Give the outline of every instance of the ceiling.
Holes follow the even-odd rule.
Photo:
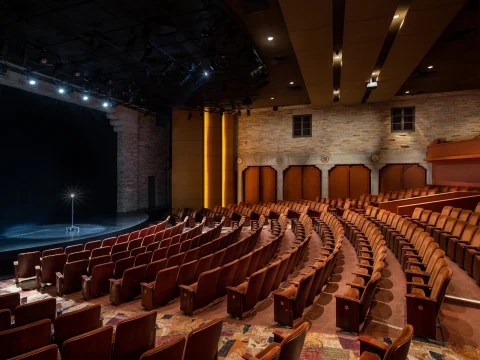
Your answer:
[[[188,106],[202,105],[223,108],[267,107],[307,104],[325,106],[337,101],[343,105],[385,101],[399,95],[480,88],[479,64],[480,57],[478,0],[171,0],[3,0],[0,4],[0,60],[15,66],[15,71],[42,76],[49,81],[68,85],[114,99],[127,106],[155,111],[171,105]],[[366,83],[377,78],[377,88],[367,89]]]
[[[114,99],[128,106],[156,110],[166,105],[218,105],[236,103],[240,105],[247,96],[254,101],[268,82],[269,77],[260,54],[255,54],[253,40],[235,14],[221,0],[131,0],[2,0],[0,4],[0,18],[1,60],[9,65],[11,70],[19,71],[78,89],[83,89]]]

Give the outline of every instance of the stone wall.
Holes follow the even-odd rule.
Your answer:
[[[249,118],[244,112],[238,122],[238,155],[241,163],[238,167],[238,200],[242,202],[243,196],[242,171],[248,166],[271,165],[277,172],[277,195],[280,200],[283,195],[283,172],[289,165],[315,165],[322,170],[322,196],[328,196],[328,170],[337,164],[364,164],[372,170],[371,193],[378,193],[378,169],[389,163],[419,163],[427,169],[427,181],[431,183],[431,166],[423,161],[427,146],[436,138],[445,138],[449,140],[468,139],[480,134],[480,91],[466,91],[449,93],[399,97],[390,102],[352,106],[338,105],[322,108],[313,108],[309,106],[280,107],[278,111],[267,109],[253,109]],[[415,132],[391,133],[391,107],[415,106]],[[296,114],[312,114],[312,137],[292,138],[292,116]],[[380,156],[379,162],[372,162],[371,157],[374,153]],[[322,155],[328,156],[328,162],[322,162]]]
[[[167,180],[167,160],[168,132],[166,128],[156,127],[154,117],[144,117],[142,113],[122,107],[113,108],[107,115],[117,135],[117,212],[124,212],[134,211],[148,208],[148,176],[156,176],[156,206],[166,205],[167,194],[166,190]]]

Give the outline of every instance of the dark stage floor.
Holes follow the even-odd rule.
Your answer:
[[[115,215],[93,218],[87,221],[74,224],[81,229],[77,232],[71,233],[65,230],[72,224],[61,224],[33,225],[18,226],[5,230],[0,233],[0,258],[1,262],[0,269],[0,274],[13,272],[13,268],[8,260],[15,260],[18,253],[37,250],[41,251],[48,248],[59,247],[63,247],[71,245],[113,236],[142,227],[147,222],[149,218],[148,214],[141,212],[135,212],[131,213],[118,213]],[[9,265],[5,268],[6,262]]]

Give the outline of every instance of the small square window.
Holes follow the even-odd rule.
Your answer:
[[[400,108],[391,108],[391,132],[415,131],[415,107],[404,107]]]
[[[312,135],[312,116],[313,115],[310,114],[306,115],[294,115],[292,119],[293,130],[292,135],[293,133],[293,137],[311,137]]]

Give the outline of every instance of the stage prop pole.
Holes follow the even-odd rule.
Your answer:
[[[71,193],[73,194],[70,195],[72,200],[71,213],[71,226],[66,228],[66,231],[71,231],[69,232],[78,231],[80,230],[79,227],[75,226],[74,225],[74,200],[75,194]]]

